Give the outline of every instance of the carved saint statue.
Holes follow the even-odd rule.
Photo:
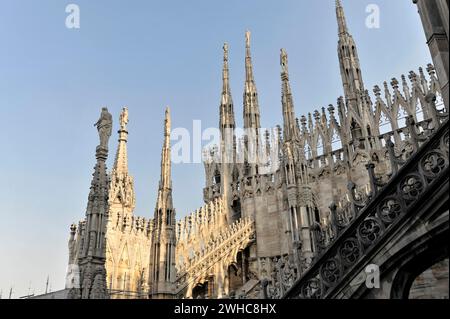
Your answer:
[[[246,31],[245,35],[246,39],[246,47],[250,47],[250,38],[251,34],[250,31]]]
[[[223,46],[224,56],[224,61],[228,61],[228,44],[226,43],[225,42]]]
[[[121,130],[126,130],[126,127],[128,123],[128,111],[127,107],[124,107],[120,115],[120,126]]]
[[[283,48],[279,51],[281,51],[280,56],[280,63],[284,72],[287,72],[288,68],[288,59],[286,50]]]
[[[107,149],[108,147],[108,142],[112,132],[112,116],[108,111],[107,107],[103,107],[102,110],[99,120],[93,125],[97,127],[99,133],[100,141],[100,147]]]

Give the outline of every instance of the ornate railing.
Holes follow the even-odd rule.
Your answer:
[[[375,247],[383,238],[391,233],[401,218],[410,212],[411,207],[421,201],[434,183],[439,183],[442,177],[448,175],[449,167],[449,147],[448,114],[436,111],[428,121],[416,125],[412,117],[408,117],[407,128],[410,142],[413,148],[410,157],[406,160],[398,156],[394,150],[395,145],[390,138],[386,139],[386,146],[391,164],[392,173],[388,182],[383,183],[375,176],[373,164],[369,163],[367,167],[371,183],[371,191],[366,201],[361,201],[356,198],[351,199],[354,216],[348,225],[340,225],[337,221],[332,222],[336,236],[321,252],[310,267],[285,294],[283,298],[330,298],[338,285],[349,279],[358,265]],[[332,216],[337,216],[336,207],[331,205]],[[355,187],[350,183],[350,190]]]

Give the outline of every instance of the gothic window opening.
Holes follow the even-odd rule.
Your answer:
[[[171,261],[172,247],[170,243],[168,243],[166,249],[166,256],[165,273],[165,279],[166,281],[170,281],[170,273]]]
[[[162,208],[158,209],[158,219],[161,220],[162,220],[162,209],[160,209]]]
[[[154,272],[154,283],[158,282],[159,280],[159,256],[160,244],[158,243],[156,244],[155,245],[155,250],[154,259],[153,263],[155,271]]]
[[[314,211],[315,221],[320,224],[320,215],[319,211],[317,207],[315,207]]]
[[[214,174],[213,181],[215,185],[216,183],[216,185],[221,183],[221,178],[220,173],[217,169]]]
[[[292,224],[293,230],[292,228],[293,235],[293,239],[295,240],[299,240],[299,236],[298,231],[299,227],[297,218],[296,213],[296,211],[294,207],[291,207],[290,211],[291,215]]]
[[[168,209],[166,213],[166,225],[170,225],[171,223],[172,214],[172,210]]]
[[[364,149],[364,144],[362,140],[362,132],[361,127],[357,124],[355,120],[353,118],[351,125],[351,132],[354,144],[356,142],[360,143],[359,144],[359,148]],[[354,145],[354,148],[356,151],[355,147]]]
[[[193,289],[192,294],[192,298],[195,299],[204,299],[207,297],[208,287],[208,282],[206,282],[202,284],[201,283],[197,284]]]
[[[367,125],[367,134],[369,141],[371,147],[373,147],[372,138],[373,140],[371,129],[369,125]]]
[[[240,218],[241,218],[241,204],[239,199],[234,199],[231,206],[233,212],[233,216],[236,220]]]

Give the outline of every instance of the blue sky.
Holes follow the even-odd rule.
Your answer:
[[[56,0],[28,0],[0,0],[0,115],[4,139],[0,148],[0,257],[0,288],[5,299],[12,284],[15,298],[26,294],[31,283],[31,292],[42,293],[48,274],[54,290],[63,288],[67,261],[67,244],[69,225],[83,218],[95,159],[94,154],[98,136],[93,124],[97,119],[102,106],[107,106],[115,118],[115,131],[120,110],[124,105],[129,107],[129,169],[134,176],[137,199],[136,215],[152,217],[158,181],[163,128],[164,106],[171,105],[173,127],[183,127],[192,130],[193,120],[201,120],[204,128],[217,126],[221,85],[222,45],[225,40],[229,44],[231,86],[238,126],[242,124],[242,99],[244,72],[244,33],[247,28],[252,31],[252,53],[263,127],[272,127],[281,122],[279,49],[285,47],[289,55],[289,68],[297,116],[332,103],[342,94],[336,49],[337,45],[337,30],[333,0],[233,0],[223,1],[201,0],[182,1]],[[349,26],[358,46],[364,81],[368,89],[431,62],[417,10],[410,0],[343,0]],[[203,169],[202,164],[177,164],[172,169],[174,201],[179,217],[202,205]],[[78,4],[81,11],[81,29],[65,28],[65,6],[70,3]],[[370,29],[365,26],[367,4],[377,4],[380,9],[380,29]],[[115,133],[109,142],[114,154],[117,137]],[[114,156],[110,153],[109,168]]]

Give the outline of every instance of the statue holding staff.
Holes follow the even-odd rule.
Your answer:
[[[97,127],[99,133],[100,143],[99,147],[106,149],[108,149],[108,142],[110,137],[112,133],[112,116],[108,111],[107,107],[103,107],[101,113],[99,120],[93,125]]]
[[[127,107],[124,107],[120,115],[120,126],[121,130],[126,130],[126,127],[128,123],[128,111]]]

